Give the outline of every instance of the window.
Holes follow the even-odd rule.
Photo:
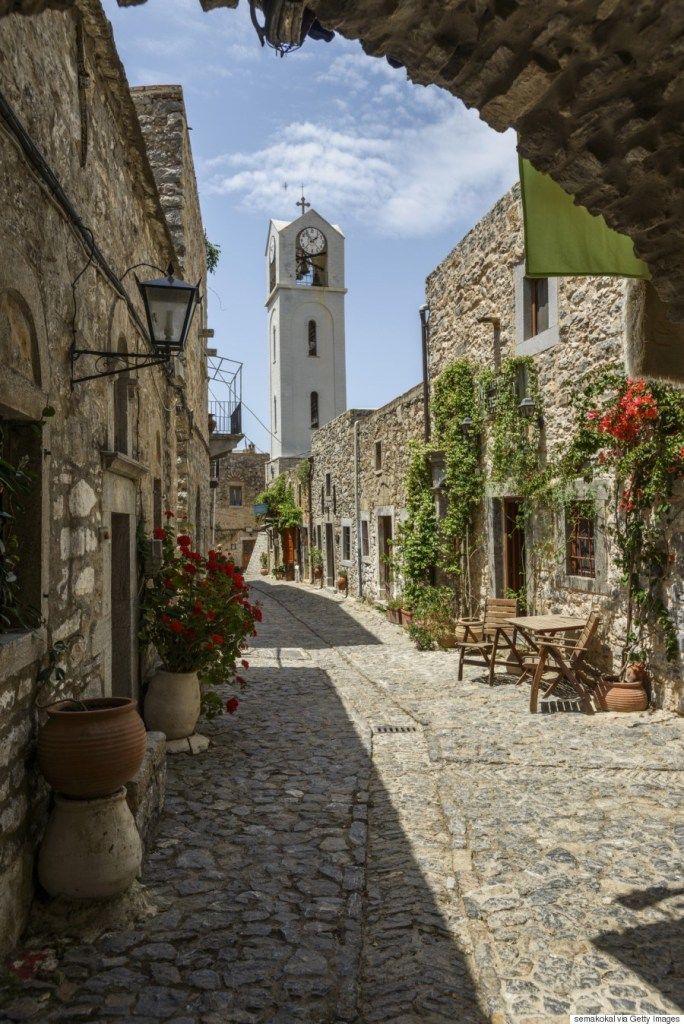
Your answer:
[[[382,445],[381,441],[375,441],[375,469],[379,471],[382,467]]]
[[[566,509],[566,566],[568,575],[594,579],[596,575],[596,557],[595,519],[593,515],[587,514],[587,506],[581,502],[573,502]]]
[[[524,340],[537,336],[549,328],[549,283],[548,278],[524,278]]]
[[[272,360],[274,364],[276,361],[276,330],[275,325],[272,330]]]
[[[311,393],[310,399],[311,429],[318,428],[319,424],[319,406],[318,393],[314,391]]]
[[[324,487],[321,487],[321,512],[323,513],[325,509],[325,492]]]
[[[162,482],[160,478],[154,478],[153,483],[153,525],[155,528],[159,528],[163,526],[162,508]]]
[[[325,491],[326,495],[330,495],[331,491],[331,474],[326,472],[325,477]]]
[[[519,264],[513,271],[515,302],[516,356],[535,355],[555,345],[560,342],[558,279],[554,277],[546,278],[529,278],[525,276],[525,267]]]
[[[332,491],[332,509],[333,513],[337,513],[337,507],[336,488],[337,487],[333,486]]]
[[[129,455],[128,402],[128,373],[122,373],[116,377],[114,384],[114,451]]]
[[[242,507],[243,503],[243,490],[242,485],[229,485],[229,505],[232,507]]]
[[[342,528],[342,560],[347,562],[351,560],[351,527],[345,524]]]
[[[273,433],[277,435],[277,398],[278,397],[274,396],[273,401]]]
[[[369,557],[369,524],[367,519],[363,519],[361,522],[361,535],[362,557]]]
[[[274,290],[276,283],[276,270],[275,247],[272,242],[271,255],[269,265],[269,292]]]
[[[308,321],[308,356],[317,356],[317,325],[315,320],[312,319]]]

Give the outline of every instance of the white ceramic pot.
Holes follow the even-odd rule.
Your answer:
[[[122,788],[110,796],[87,800],[70,798],[56,794],[54,807],[40,849],[38,861],[38,876],[41,884],[51,896],[80,900],[102,900],[124,892],[140,874],[142,861],[142,843],[132,814],[126,800],[126,789]]]
[[[148,730],[163,732],[168,740],[186,738],[194,733],[200,713],[201,695],[197,673],[176,673],[160,670],[150,680],[144,704],[144,719]]]

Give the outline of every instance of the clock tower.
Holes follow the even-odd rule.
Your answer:
[[[346,410],[345,324],[344,319],[344,236],[339,228],[330,224],[301,197],[302,215],[291,222],[271,220],[266,247],[268,350],[270,373],[271,477],[275,476],[293,460],[298,460],[310,454],[313,432]]]

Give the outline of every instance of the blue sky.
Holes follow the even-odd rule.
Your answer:
[[[517,177],[514,136],[494,133],[458,101],[443,91],[410,84],[403,69],[394,70],[383,60],[366,56],[359,45],[338,37],[330,44],[308,40],[302,49],[282,59],[260,47],[244,0],[237,11],[222,9],[204,14],[198,0],[150,0],[142,6],[119,8],[115,0],[103,0],[131,84],[180,83],[184,90],[204,220],[209,238],[223,249],[219,268],[210,280],[209,315],[219,353],[244,362],[243,392],[246,404],[268,423],[268,394],[264,252],[269,217],[294,219],[301,181],[309,200],[324,218],[340,224],[346,236],[348,406],[379,406],[419,381],[421,372],[418,308],[424,298],[424,278]],[[268,433],[246,412],[244,430],[261,450],[269,450]]]

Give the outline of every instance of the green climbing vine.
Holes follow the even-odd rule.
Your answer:
[[[514,357],[504,361],[498,374],[494,375],[493,419],[490,451],[492,481],[497,484],[510,483],[517,495],[523,497],[532,496],[544,486],[540,468],[541,428],[543,408],[537,370],[532,357]],[[532,415],[521,416],[520,405],[523,396],[533,403]]]
[[[437,518],[433,494],[431,488],[431,472],[428,460],[429,447],[418,442],[412,442],[407,478],[407,517],[400,531],[401,563],[399,567],[405,583],[406,604],[410,604],[416,599],[421,587],[429,582],[430,574],[437,561],[438,546],[437,541]]]
[[[266,489],[256,497],[256,504],[264,504],[268,507],[264,516],[269,526],[280,531],[300,525],[302,518],[301,511],[296,503],[293,488],[285,476],[280,476]]]

